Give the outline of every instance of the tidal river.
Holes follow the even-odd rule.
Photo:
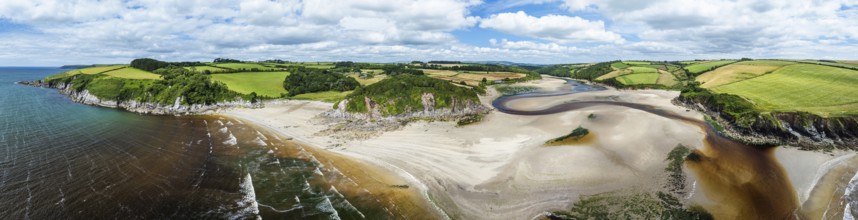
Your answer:
[[[855,171],[835,174],[835,178],[846,179],[839,181],[825,182],[819,181],[817,188],[829,188],[833,187],[838,189],[828,191],[841,191],[842,196],[835,193],[824,195],[830,198],[818,199],[833,203],[823,205],[824,216],[816,215],[818,202],[810,200],[804,204],[806,210],[802,210],[797,193],[786,172],[773,153],[778,146],[749,146],[721,136],[710,126],[706,122],[647,105],[642,104],[614,101],[572,101],[538,110],[519,110],[506,106],[510,101],[534,97],[557,96],[604,89],[597,86],[592,86],[568,80],[572,87],[570,91],[554,93],[533,93],[499,98],[493,102],[493,106],[501,112],[518,115],[538,115],[553,114],[596,106],[613,106],[636,109],[671,119],[695,125],[705,133],[703,148],[694,150],[685,160],[685,167],[694,173],[697,183],[710,202],[707,208],[718,219],[779,219],[836,218],[851,210],[850,203],[855,203],[855,198],[851,194],[855,193],[858,182],[853,176]],[[842,161],[839,166],[854,166],[856,160],[852,159]],[[825,194],[824,190],[814,190],[815,194]],[[803,175],[814,175],[812,172]]]
[[[179,219],[187,218],[248,219],[260,218],[297,219],[385,219],[398,218],[403,214],[390,201],[371,192],[323,161],[309,149],[286,141],[281,137],[237,120],[215,116],[176,117],[170,116],[145,116],[113,109],[95,107],[74,103],[56,90],[17,85],[16,81],[40,79],[66,70],[54,68],[22,68],[2,67],[0,71],[0,181],[0,216],[5,219]]]

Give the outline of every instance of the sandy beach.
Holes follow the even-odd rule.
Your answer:
[[[259,109],[235,109],[223,114],[269,128],[285,137],[343,158],[347,158],[379,168],[399,178],[387,181],[403,181],[425,197],[429,203],[448,217],[456,219],[529,219],[539,216],[546,211],[565,210],[582,195],[634,188],[638,190],[659,190],[665,180],[666,154],[679,143],[692,148],[702,148],[704,133],[695,126],[638,110],[615,106],[601,106],[548,115],[534,116],[521,116],[492,111],[479,123],[457,128],[454,122],[414,122],[400,129],[367,139],[351,141],[317,134],[329,127],[313,117],[331,109],[331,103],[304,101],[280,101]],[[610,90],[558,96],[514,100],[507,104],[518,109],[539,109],[570,101],[595,100],[614,100],[651,105],[689,117],[702,119],[703,115],[671,104],[670,100],[679,95],[678,91],[646,90]],[[775,157],[790,159],[782,163],[800,193],[807,191],[816,180],[803,172],[816,170],[827,161],[842,154],[826,154],[796,151],[778,151]],[[585,127],[598,138],[591,142],[569,146],[543,146],[546,141],[569,133],[578,126]],[[558,91],[567,86],[563,80],[554,77],[521,84],[535,86],[544,91]],[[480,97],[486,107],[499,95],[491,90],[488,95]],[[815,155],[807,160],[796,160],[796,155]],[[803,194],[802,202],[810,196]]]

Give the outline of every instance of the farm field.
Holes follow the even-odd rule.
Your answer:
[[[712,68],[716,68],[720,66],[726,65],[737,61],[733,60],[720,60],[718,61],[712,61],[696,63],[692,65],[686,66],[685,69],[692,73],[699,73],[703,72]]]
[[[214,73],[226,71],[226,69],[210,66],[195,66],[191,67],[183,67],[183,68],[197,72],[199,72],[201,73],[207,70],[212,73]]]
[[[676,85],[678,83],[678,79],[671,73],[667,71],[662,70],[658,70],[659,76],[656,82],[658,84],[670,86]]]
[[[323,92],[309,93],[301,94],[291,97],[292,99],[303,100],[311,100],[327,102],[337,102],[343,99],[354,91],[346,91],[342,92],[336,91],[325,91]]]
[[[629,69],[633,71],[633,73],[656,73],[658,72],[657,69],[649,67],[643,67],[633,66],[628,68]]]
[[[374,84],[386,78],[388,77],[385,75],[376,75],[372,78],[366,79],[362,79],[356,74],[349,74],[349,76],[356,79],[361,85],[365,86],[369,85]]]
[[[858,68],[858,63],[855,63],[855,61],[851,61],[854,63],[838,61],[839,62],[826,62],[815,60],[802,60],[797,62],[825,65],[840,67],[849,68]]]
[[[809,64],[796,64],[782,67],[772,73],[750,79],[712,88],[714,92],[739,95],[751,101],[762,111],[804,111],[825,116],[849,114],[858,111],[858,96],[848,94],[858,94],[858,71],[840,68]]]
[[[231,90],[244,94],[249,94],[254,91],[258,96],[279,97],[287,92],[283,87],[283,80],[290,74],[287,72],[242,72],[238,73],[211,74],[213,80],[225,83],[229,88]]]
[[[624,75],[630,74],[634,73],[631,70],[627,69],[619,69],[609,73],[596,78],[596,80],[606,80],[612,78],[613,78]]]
[[[678,84],[681,80],[685,80],[684,72],[680,71],[679,66],[663,63],[640,61],[625,61],[621,62],[614,62],[610,64],[614,71],[608,73],[595,78],[599,81],[615,79],[620,83],[624,85],[661,85],[670,87]]]
[[[629,65],[623,62],[615,62],[611,64],[611,67],[618,69],[625,69],[629,67]]]
[[[626,85],[637,85],[652,84],[656,84],[659,78],[660,74],[658,73],[633,73],[635,74],[630,74],[617,77],[617,81]]]
[[[104,73],[106,75],[119,78],[136,79],[152,79],[157,80],[162,79],[160,75],[149,72],[131,67],[126,67],[114,70]]]
[[[483,78],[485,78],[489,81],[502,80],[507,78],[512,79],[526,77],[525,74],[509,72],[489,72],[463,71],[442,70],[426,69],[421,69],[430,77],[445,80],[452,81],[456,83],[464,81],[467,85],[474,86],[478,85]]]
[[[76,71],[83,74],[96,74],[105,72],[118,69],[121,68],[128,66],[126,65],[113,65],[109,66],[100,66],[74,70],[71,71]]]
[[[749,79],[773,72],[783,66],[797,64],[793,62],[779,61],[742,61],[744,62],[733,63],[705,73],[697,77],[696,81],[702,83],[701,87],[706,88],[711,88],[736,82]]]
[[[277,64],[275,65],[295,66],[302,66],[307,68],[326,69],[330,69],[335,67],[333,63],[327,62],[309,62],[307,63],[293,63],[281,64]]]
[[[277,70],[278,68],[264,66],[260,64],[254,63],[216,63],[218,64],[213,64],[213,66],[226,68],[236,70],[249,71],[254,68],[265,71],[266,70]]]

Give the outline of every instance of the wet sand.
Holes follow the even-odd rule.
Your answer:
[[[745,165],[723,165],[748,156],[737,152],[720,153],[704,143],[707,134],[697,125],[622,106],[597,106],[545,115],[523,116],[493,111],[477,124],[457,128],[454,122],[414,122],[399,130],[385,133],[379,136],[357,141],[340,140],[316,134],[329,126],[316,122],[312,117],[330,109],[330,103],[299,101],[287,101],[277,104],[269,104],[263,109],[237,109],[226,114],[268,127],[282,135],[344,158],[383,168],[380,172],[398,176],[426,197],[428,202],[443,210],[443,214],[455,219],[528,219],[547,211],[567,209],[580,196],[631,188],[642,190],[659,190],[665,180],[664,166],[667,153],[679,143],[697,149],[701,158],[712,163],[687,164],[693,174],[705,173],[694,193],[693,202],[702,204],[722,218],[729,218],[737,213],[756,212],[764,208],[779,210],[798,207],[799,199],[789,185],[793,173],[788,168],[785,172],[778,163],[767,165],[753,164],[749,167],[762,167],[761,171],[780,170],[756,179],[754,170],[743,171]],[[702,121],[702,115],[671,104],[670,100],[679,92],[655,90],[620,91],[607,90],[568,95],[511,100],[507,105],[518,110],[537,110],[572,101],[599,101],[610,100],[649,105],[680,116]],[[717,197],[720,190],[742,192],[752,191],[765,198],[771,193],[786,199],[770,207],[764,205],[744,210],[727,205],[730,199],[752,200],[756,198],[733,195]],[[599,135],[594,141],[566,146],[544,147],[545,141],[567,134],[580,125]],[[547,78],[525,84],[536,86],[546,91],[562,91],[565,81]],[[820,156],[808,161],[796,160],[786,161],[785,168],[816,166],[833,157]],[[775,155],[769,150],[758,153],[746,161],[775,161]],[[487,107],[499,95],[491,90],[489,95],[480,98]],[[770,188],[760,188],[760,182],[783,178]],[[796,190],[806,191],[812,181],[802,176],[804,183]],[[751,187],[736,191],[746,181],[754,182]],[[769,190],[785,190],[786,193],[774,193]],[[696,181],[697,175],[690,175],[690,181]]]
[[[314,134],[327,127],[313,123],[311,117],[331,108],[329,103],[291,101],[278,105],[270,105],[263,109],[238,109],[226,115],[248,119],[275,129],[284,135],[305,143],[380,166],[411,180],[410,184],[425,187],[427,195],[453,219],[527,219],[551,210],[564,210],[580,196],[632,187],[656,189],[661,186],[665,155],[680,142],[687,146],[701,146],[702,133],[690,125],[677,122],[641,111],[621,107],[601,106],[570,112],[539,116],[523,116],[492,112],[480,123],[464,127],[455,127],[455,122],[415,122],[399,130],[361,141],[338,140]],[[541,108],[565,100],[617,98],[660,106],[684,113],[681,108],[673,106],[669,100],[678,93],[663,91],[639,91],[631,92],[611,90],[569,96],[540,98],[532,102],[513,103],[518,108]],[[591,143],[565,147],[544,147],[545,141],[567,134],[580,125],[598,134],[599,138]],[[556,90],[566,82],[560,80],[548,79],[528,84]],[[497,95],[481,97],[488,107]],[[591,120],[586,117],[592,113],[597,117]]]

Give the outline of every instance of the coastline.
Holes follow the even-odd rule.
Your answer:
[[[423,196],[426,201],[432,201],[452,218],[483,219],[512,218],[531,218],[542,215],[545,211],[564,210],[581,196],[629,188],[635,186],[643,190],[657,189],[661,186],[665,154],[679,143],[690,146],[700,146],[703,134],[689,125],[635,110],[606,106],[593,107],[584,110],[543,116],[519,116],[492,111],[481,122],[463,127],[456,127],[454,122],[413,122],[398,130],[388,132],[363,140],[345,140],[316,134],[328,127],[312,118],[331,108],[329,103],[305,101],[285,101],[277,103],[267,103],[264,109],[232,109],[222,115],[243,119],[272,129],[280,134],[324,151],[328,151],[380,167],[401,178],[424,184],[428,192]],[[669,102],[676,92],[653,90],[631,92],[614,90],[606,90],[597,92],[540,98],[538,102],[517,102],[509,104],[524,108],[539,108],[570,100],[613,98],[650,104],[691,115],[696,112],[687,112]],[[599,140],[588,144],[572,146],[542,147],[544,141],[563,135],[581,124],[599,133]],[[561,90],[565,83],[562,79],[551,78],[522,84],[536,86],[548,91]],[[487,107],[499,95],[492,90],[488,95],[479,97]],[[598,115],[596,120],[586,119],[590,112]],[[648,129],[654,126],[661,129]]]
[[[537,218],[547,211],[565,210],[581,196],[632,188],[645,191],[658,189],[664,180],[662,170],[666,151],[679,143],[697,149],[703,148],[703,133],[692,126],[631,109],[606,106],[590,107],[576,111],[536,116],[522,116],[490,111],[481,122],[461,128],[449,121],[416,121],[396,130],[359,140],[321,133],[332,125],[316,117],[331,110],[331,103],[315,101],[275,100],[258,104],[266,108],[220,107],[193,114],[216,114],[247,122],[297,144],[319,156],[324,164],[335,167],[367,188],[407,216],[431,216],[435,219],[458,219]],[[799,151],[795,148],[776,149],[774,157],[782,163],[795,187],[802,213],[817,217],[833,206],[827,205],[841,201],[845,184],[843,176],[851,177],[858,164],[858,159],[836,164],[835,159],[850,153],[840,151],[830,153]],[[611,100],[646,104],[701,120],[704,114],[673,102],[679,92],[659,90],[609,90],[517,100],[506,103],[518,109],[537,110],[572,101]],[[544,141],[565,134],[581,124],[599,135],[596,142],[548,148],[543,146]],[[103,107],[118,108],[137,113],[158,114],[125,108],[118,103],[106,103],[85,93],[64,93],[67,89],[55,88],[76,102]],[[515,84],[535,86],[544,92],[562,92],[567,87],[561,78],[546,77],[546,79]],[[493,109],[492,102],[501,95],[491,88],[487,94],[479,97],[483,105]],[[712,203],[703,193],[694,193],[690,201],[699,204]],[[805,176],[815,171],[816,177]],[[163,115],[183,115],[179,113],[167,113]]]
[[[294,136],[281,129],[275,128],[252,117],[229,114],[218,114],[221,116],[245,122],[248,125],[278,136],[285,142],[297,145],[311,154],[324,166],[329,166],[345,175],[358,186],[374,195],[391,209],[402,217],[416,219],[428,216],[440,217],[445,216],[443,212],[433,212],[428,210],[441,210],[435,209],[422,198],[424,194],[421,187],[412,187],[419,183],[407,178],[399,173],[391,173],[388,167],[384,167],[364,160],[330,151],[304,141],[310,140],[298,135]],[[324,104],[328,103],[313,101],[299,101],[305,103]]]

